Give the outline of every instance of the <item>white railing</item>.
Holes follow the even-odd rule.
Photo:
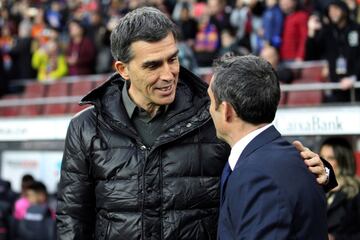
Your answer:
[[[55,97],[44,97],[9,99],[0,99],[0,107],[12,107],[21,106],[38,105],[59,104],[78,103],[83,96],[57,96]],[[301,83],[283,84],[280,86],[282,92],[307,91],[311,91],[318,90],[322,91],[331,90],[342,89],[339,83],[324,82],[322,83],[314,80],[314,83]],[[61,81],[69,83],[74,83],[74,82],[86,79],[88,81],[97,81],[104,80],[112,74],[108,74],[75,76],[67,77],[60,80]],[[312,67],[325,66],[327,61],[307,61],[305,62],[288,63],[285,65],[291,69],[302,69]],[[208,67],[206,68],[200,68],[195,71],[200,76],[208,75],[212,73],[212,67]],[[355,82],[352,89],[350,89],[351,93],[351,101],[354,102],[355,100],[355,89],[360,88],[360,82]],[[13,84],[19,86],[25,86],[34,82],[34,80],[26,80],[14,82]],[[52,84],[50,83],[44,83],[47,84]]]

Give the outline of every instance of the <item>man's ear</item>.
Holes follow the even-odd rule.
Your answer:
[[[120,74],[123,79],[128,80],[129,80],[128,68],[128,64],[124,63],[120,61],[116,61],[114,65],[116,70]]]
[[[237,116],[235,111],[232,105],[229,103],[225,101],[224,101],[220,104],[224,106],[222,107],[223,111],[223,116],[225,121],[228,122],[232,122],[236,117]]]

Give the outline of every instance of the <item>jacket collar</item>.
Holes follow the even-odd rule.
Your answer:
[[[245,148],[241,154],[237,163],[235,166],[234,170],[239,167],[239,162],[240,164],[241,160],[247,158],[248,156],[259,148],[272,141],[275,139],[280,137],[281,135],[276,129],[274,126],[271,126],[265,130],[255,137]]]
[[[169,106],[167,117],[164,128],[169,128],[181,121],[192,117],[198,113],[198,114],[208,107],[209,103],[209,99],[207,95],[207,84],[191,72],[183,67],[180,67],[179,79],[176,94],[175,101],[171,104]],[[90,104],[94,105],[96,110],[102,115],[106,115],[110,119],[116,122],[121,123],[123,127],[128,127],[132,125],[127,114],[123,103],[122,102],[121,91],[125,83],[124,79],[117,73],[114,73],[109,79],[82,98],[80,104]]]

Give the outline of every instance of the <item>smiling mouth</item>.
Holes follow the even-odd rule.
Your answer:
[[[164,96],[171,95],[173,91],[174,85],[168,85],[170,86],[156,88],[156,89],[160,94]]]
[[[170,84],[170,86],[159,88],[158,89],[158,90],[166,92],[167,91],[171,90],[172,86]]]

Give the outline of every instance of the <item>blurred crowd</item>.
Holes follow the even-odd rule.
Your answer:
[[[32,175],[27,174],[22,177],[20,193],[16,193],[12,190],[10,182],[0,179],[0,240],[55,240],[56,238],[55,213],[56,207],[56,196],[48,194],[46,186],[43,182],[35,180]]]
[[[357,78],[359,70],[351,63],[360,59],[359,50],[351,51],[353,56],[348,56],[349,48],[330,57],[327,52],[336,50],[336,46],[349,38],[353,39],[350,46],[358,49],[359,27],[358,0],[204,0],[61,0],[0,0],[0,49],[1,53],[0,64],[0,95],[11,92],[11,81],[15,79],[36,79],[43,82],[53,81],[62,77],[86,74],[107,73],[113,70],[109,36],[119,18],[131,10],[144,5],[155,6],[170,16],[178,26],[180,34],[179,49],[179,57],[182,64],[191,70],[201,67],[210,67],[214,59],[230,51],[239,54],[262,54],[271,58],[278,58],[279,63],[300,62],[305,60],[324,59],[329,61],[330,68],[327,72],[332,82],[340,82],[344,76],[349,78],[342,86],[346,91]],[[317,33],[327,29],[327,26],[337,26],[337,18],[329,15],[329,6],[332,2],[343,11],[338,18],[347,20],[346,26],[351,25],[356,33],[350,36],[343,35],[342,31],[337,31],[333,42],[317,45]],[[287,74],[281,81],[288,83],[292,81]],[[346,68],[336,70],[345,60]],[[328,35],[332,31],[325,33],[325,40]]]

